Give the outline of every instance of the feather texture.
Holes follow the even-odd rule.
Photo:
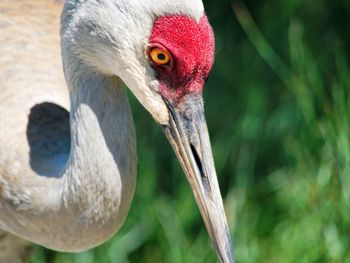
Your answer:
[[[25,136],[26,130],[27,117],[33,104],[49,100],[68,109],[69,104],[62,71],[59,43],[59,19],[62,3],[55,2],[50,0],[1,0],[0,5],[0,110],[0,194],[1,198],[14,198],[19,200],[4,184],[5,180],[13,181],[18,180],[18,176],[25,173],[29,178],[32,173],[28,171],[29,167],[23,167],[22,163],[29,163],[28,156],[29,146]],[[32,253],[31,243],[0,230],[0,262],[22,263],[26,261]],[[4,214],[3,207],[0,201],[0,213]],[[23,152],[13,151],[17,147]]]
[[[34,250],[29,242],[16,237],[0,230],[0,263],[21,263],[25,262],[29,259],[32,254]]]
[[[135,134],[131,112],[125,92],[118,78],[98,75],[88,69],[75,80],[70,102],[62,70],[59,33],[59,19],[63,4],[49,0],[2,0],[0,4],[0,134],[0,228],[29,240],[57,250],[72,251],[80,251],[99,245],[114,234],[124,221],[134,193],[136,169]],[[70,117],[74,125],[67,129],[68,113],[72,104]],[[74,147],[70,148],[70,134]]]

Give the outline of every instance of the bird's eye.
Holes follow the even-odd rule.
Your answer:
[[[167,65],[170,61],[170,56],[169,52],[163,49],[159,48],[154,48],[150,50],[149,55],[151,60],[157,65]]]

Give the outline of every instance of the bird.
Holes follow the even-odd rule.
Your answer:
[[[64,1],[44,0],[0,0],[0,262],[24,262],[31,253],[31,242],[57,251],[72,252],[84,251],[100,245],[110,238],[119,230],[126,218],[135,192],[137,163],[134,121],[127,97],[127,87],[163,131],[174,151],[191,187],[218,259],[223,263],[233,263],[234,259],[231,239],[214,164],[204,112],[202,91],[214,63],[215,39],[201,0],[68,0]]]

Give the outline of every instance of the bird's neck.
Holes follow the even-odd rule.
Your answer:
[[[4,88],[0,85],[0,91],[10,91],[0,96],[0,100],[9,99],[8,109],[0,117],[6,116],[0,123],[8,125],[6,129],[0,126],[0,134],[11,135],[3,130],[14,131],[13,135],[1,140],[0,154],[0,228],[29,240],[53,249],[67,251],[81,251],[98,245],[114,234],[125,218],[134,192],[136,171],[135,137],[132,118],[126,95],[117,78],[103,76],[94,73],[77,60],[75,55],[67,46],[63,53],[66,77],[71,97],[71,112],[70,116],[71,144],[69,157],[59,176],[55,177],[38,173],[31,159],[34,150],[45,148],[44,154],[38,154],[40,158],[33,160],[45,163],[46,153],[51,151],[50,147],[53,143],[54,150],[64,148],[65,144],[54,136],[46,143],[36,143],[41,137],[36,137],[34,141],[38,147],[31,149],[32,142],[27,142],[29,137],[26,120],[31,110],[25,106],[34,107],[33,101],[40,103],[44,101],[60,104],[63,100],[59,97],[52,97],[62,93],[50,89],[57,82],[55,77],[47,77],[46,75],[57,75],[51,72],[51,62],[49,72],[43,68],[41,73],[37,72],[32,76],[37,80],[39,75],[43,77],[39,85],[34,85],[33,92],[23,92],[21,84],[15,93],[15,86],[6,87],[6,83],[13,84],[14,82],[5,82]],[[35,133],[50,135],[51,131],[40,133],[41,126],[37,124]],[[42,122],[50,122],[55,119],[48,113],[48,119],[43,119]],[[7,123],[7,116],[13,116],[14,122]],[[24,101],[24,96],[28,96],[28,102]],[[62,160],[67,158],[60,158],[59,167]],[[10,139],[6,145],[5,139]],[[25,80],[18,80],[17,84]],[[18,141],[23,142],[23,147]]]
[[[4,200],[9,197],[9,202],[0,202],[0,211],[7,211],[1,217],[0,226],[10,232],[19,235],[24,238],[56,250],[67,251],[81,251],[97,246],[113,235],[122,224],[127,214],[134,193],[136,174],[136,163],[135,134],[131,112],[125,92],[118,78],[101,76],[84,70],[85,74],[78,74],[74,76],[67,76],[67,82],[70,89],[71,103],[70,123],[71,129],[71,143],[69,159],[58,177],[46,177],[33,174],[29,175],[30,180],[23,180],[20,188],[0,183],[0,193],[2,187],[8,187],[2,192],[9,193]],[[71,72],[80,72],[72,68]]]
[[[107,77],[92,73],[83,75],[83,77],[75,80],[70,88],[71,98],[71,111],[70,115],[71,131],[71,153],[63,177],[64,183],[63,194],[64,206],[70,208],[66,210],[73,217],[80,216],[76,226],[71,226],[75,231],[82,222],[89,222],[82,230],[87,227],[95,228],[103,224],[105,230],[113,234],[123,222],[131,203],[135,187],[136,165],[135,134],[132,116],[125,90],[121,86],[121,81],[115,77]],[[100,233],[104,235],[108,233]]]
[[[97,187],[102,187],[109,191],[120,191],[125,189],[115,189],[116,186],[122,188],[130,188],[129,182],[134,183],[131,179],[135,173],[134,163],[136,158],[135,153],[135,134],[132,116],[125,90],[121,86],[121,81],[115,77],[106,77],[97,75],[92,73],[77,82],[75,87],[71,87],[71,111],[70,115],[71,131],[71,153],[67,170],[66,182],[69,187],[73,187],[80,190],[84,196],[89,189],[84,189],[82,185],[83,181],[87,183],[86,187],[91,189],[91,183],[102,183]],[[68,192],[64,194],[71,194],[76,201],[77,191]],[[90,194],[99,194],[94,191]]]

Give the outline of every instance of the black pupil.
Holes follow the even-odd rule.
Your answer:
[[[160,53],[160,54],[157,55],[158,59],[161,60],[165,60],[166,58],[165,54]]]

